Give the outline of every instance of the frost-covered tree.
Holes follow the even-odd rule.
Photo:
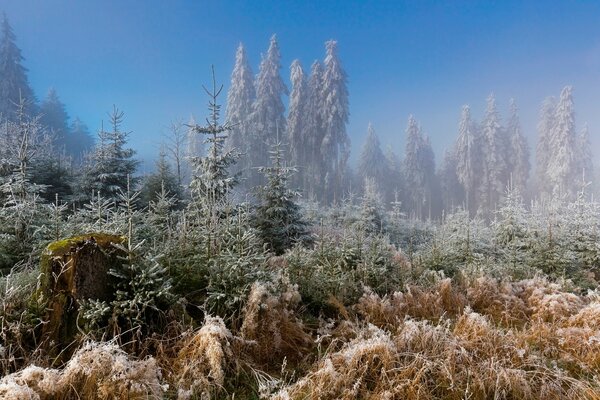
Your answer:
[[[495,96],[492,93],[487,100],[487,106],[481,129],[482,154],[483,158],[480,191],[481,205],[486,211],[490,212],[494,210],[503,194],[507,183],[507,161],[506,156],[508,148],[505,138],[505,133],[500,123],[499,115],[496,106]]]
[[[295,200],[300,194],[288,188],[290,176],[294,169],[284,165],[283,155],[281,143],[278,142],[272,146],[270,153],[271,159],[271,167],[260,167],[260,172],[264,174],[267,180],[267,184],[261,188],[258,194],[259,202],[255,211],[255,226],[263,242],[268,246],[269,250],[278,255],[282,254],[297,243],[309,243],[311,239],[307,224],[302,215],[301,208]]]
[[[551,157],[548,162],[548,176],[553,190],[574,197],[578,189],[577,184],[580,180],[578,174],[579,170],[578,166],[579,164],[577,146],[577,135],[575,125],[574,107],[571,86],[565,86],[562,91],[556,108],[555,121],[550,140]]]
[[[438,172],[438,179],[440,184],[441,196],[444,212],[452,212],[463,205],[464,199],[464,193],[465,193],[457,174],[457,166],[458,162],[456,154],[454,151],[445,151],[441,165]]]
[[[130,181],[134,183],[138,180],[133,177],[140,162],[133,158],[135,151],[126,147],[129,134],[121,128],[124,118],[124,113],[115,106],[109,116],[109,122],[112,129],[108,131],[101,129],[98,135],[98,143],[88,158],[80,184],[80,200],[89,198],[95,192],[100,192],[104,198],[118,202],[120,193],[126,190]]]
[[[306,125],[308,98],[308,83],[299,60],[294,60],[290,66],[291,74],[290,78],[292,87],[290,95],[287,120],[287,135],[290,145],[290,153],[292,164],[299,168],[295,181],[299,186],[303,186],[306,167],[310,161],[307,156],[307,151],[309,148],[307,141],[309,137],[307,134]]]
[[[247,149],[250,159],[251,172],[247,184],[251,187],[260,183],[262,179],[255,168],[266,165],[269,159],[268,152],[268,143],[278,140],[278,132],[285,132],[286,121],[284,115],[285,107],[282,100],[283,96],[288,94],[288,90],[280,75],[281,63],[281,57],[276,35],[273,35],[270,40],[270,45],[266,55],[261,62],[255,84],[256,92],[256,98],[252,108],[251,121],[251,130],[252,138]]]
[[[95,143],[94,138],[90,133],[89,129],[86,124],[77,117],[75,117],[70,126],[69,131],[70,140],[67,144],[67,151],[71,156],[75,164],[81,164],[85,155],[93,149]]]
[[[178,179],[167,159],[167,155],[164,147],[162,147],[155,165],[155,171],[143,179],[143,186],[141,190],[140,197],[143,205],[148,205],[152,202],[157,202],[160,195],[165,192],[176,201],[180,201],[182,197],[181,187],[178,182]]]
[[[0,45],[0,115],[10,120],[16,119],[17,108],[23,98],[26,102],[25,112],[30,115],[34,114],[36,110],[36,98],[29,84],[27,76],[27,70],[22,64],[24,59],[20,50],[15,43],[16,37],[6,15],[7,14],[3,14],[0,30],[1,30]]]
[[[589,132],[589,128],[586,123],[577,138],[577,147],[580,173],[579,174],[581,183],[580,187],[588,183],[594,184],[593,180],[594,176],[593,154],[592,153]]]
[[[375,184],[379,187],[383,187],[389,174],[387,169],[388,167],[386,158],[381,149],[379,140],[371,123],[369,123],[367,131],[367,137],[362,149],[359,162],[359,174],[363,179],[370,178],[374,180]]]
[[[237,151],[233,149],[225,149],[224,144],[232,127],[228,123],[220,124],[220,104],[216,101],[223,87],[217,89],[213,70],[213,86],[212,91],[204,88],[209,97],[209,109],[210,115],[205,126],[195,124],[190,126],[190,131],[199,136],[204,136],[209,147],[206,156],[190,158],[193,169],[193,175],[190,184],[191,195],[192,199],[188,207],[197,217],[206,220],[210,227],[216,229],[221,212],[231,190],[237,183],[237,176],[229,174],[229,168],[234,165],[238,157]]]
[[[392,147],[388,145],[385,152],[386,171],[387,175],[385,178],[385,187],[388,188],[384,192],[386,203],[388,204],[400,202],[400,194],[405,192],[404,178],[402,168],[402,163],[399,156],[394,152]]]
[[[360,212],[360,227],[367,233],[380,233],[384,230],[385,214],[382,197],[378,189],[378,185],[373,177],[367,176],[364,179],[364,193],[362,197]]]
[[[406,139],[404,163],[404,176],[408,194],[407,198],[408,206],[414,216],[421,218],[431,214],[431,198],[435,180],[435,165],[434,154],[429,139],[423,136],[421,128],[412,115],[410,115],[406,132]]]
[[[555,97],[547,97],[543,102],[540,110],[537,128],[538,135],[536,149],[536,169],[537,189],[540,194],[544,195],[548,195],[552,192],[550,184],[550,179],[548,173],[549,162],[552,157],[551,144],[551,139],[553,130],[555,123],[556,101]]]
[[[526,139],[521,131],[517,108],[514,99],[510,99],[510,114],[507,129],[510,141],[510,150],[508,154],[508,162],[509,174],[511,181],[511,185],[523,196],[525,195],[530,171],[530,161],[529,163],[530,153],[529,146]]]
[[[47,187],[32,183],[34,167],[48,157],[47,149],[51,147],[51,142],[45,133],[39,121],[39,117],[30,117],[27,113],[23,98],[17,106],[16,119],[12,121],[6,121],[0,125],[0,196],[0,270],[11,268],[15,262],[26,257],[40,240],[44,238],[45,226],[48,222],[49,218],[40,196]]]
[[[179,121],[175,121],[171,123],[166,139],[165,150],[167,157],[171,162],[174,167],[174,172],[177,179],[177,183],[181,192],[184,179],[187,176],[189,168],[186,157],[186,149],[188,136],[183,124]]]
[[[466,207],[469,213],[476,211],[477,201],[477,191],[481,169],[481,153],[479,149],[480,142],[478,136],[477,128],[471,118],[471,113],[469,105],[463,106],[461,118],[459,125],[459,133],[455,147],[456,165],[456,171],[458,179],[464,189],[465,195]]]
[[[231,77],[231,82],[227,97],[226,119],[232,128],[225,144],[226,149],[234,149],[239,152],[246,152],[250,145],[253,133],[250,123],[250,116],[253,110],[253,104],[255,100],[256,94],[254,83],[254,76],[247,57],[246,50],[241,42],[237,48],[234,68]],[[237,169],[241,171],[249,167],[249,154],[243,154],[238,162]]]
[[[322,84],[322,107],[323,139],[321,143],[321,153],[323,161],[325,178],[328,182],[329,192],[325,195],[328,200],[340,200],[350,149],[350,140],[346,130],[346,126],[349,116],[349,111],[347,81],[347,76],[341,64],[337,51],[337,41],[330,40],[325,43],[326,51]]]
[[[314,61],[311,67],[311,73],[308,84],[308,99],[305,120],[306,142],[307,148],[306,152],[307,162],[304,186],[310,198],[316,197],[322,199],[323,185],[324,165],[321,150],[321,144],[323,140],[323,124],[321,112],[323,102],[322,91],[323,69],[322,64],[318,61]]]
[[[41,104],[40,109],[41,117],[40,121],[49,131],[53,138],[54,146],[56,152],[66,152],[70,139],[68,121],[69,117],[66,111],[65,106],[60,100],[54,88],[50,88],[46,97]]]

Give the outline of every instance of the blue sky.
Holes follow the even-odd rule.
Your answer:
[[[282,76],[288,81],[290,63],[298,57],[307,71],[313,60],[323,58],[325,40],[338,39],[341,60],[349,76],[350,112],[349,132],[356,156],[371,120],[382,142],[401,153],[408,114],[414,114],[432,139],[438,157],[455,139],[461,105],[470,104],[477,119],[481,117],[487,95],[494,91],[504,118],[510,96],[516,98],[526,136],[534,140],[538,107],[545,96],[558,95],[563,85],[573,84],[578,128],[588,122],[596,155],[600,154],[600,1],[407,1],[280,1],[34,0],[0,0],[0,9],[8,14],[29,71],[29,80],[40,99],[54,86],[72,116],[79,116],[95,131],[114,103],[126,112],[125,128],[132,131],[131,143],[145,160],[156,154],[162,133],[173,119],[204,116],[207,102],[200,85],[209,82],[211,64],[215,65],[218,79],[227,87],[238,42],[245,43],[255,74],[273,32],[278,35],[282,56]]]

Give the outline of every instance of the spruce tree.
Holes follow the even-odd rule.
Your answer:
[[[435,163],[434,156],[429,139],[423,136],[421,129],[414,117],[411,114],[406,131],[406,142],[404,164],[404,172],[405,182],[408,192],[407,204],[409,209],[415,217],[421,218],[431,214],[432,210],[432,193],[434,189],[435,181]]]
[[[385,153],[385,159],[387,175],[384,181],[384,187],[387,188],[384,192],[386,204],[390,204],[399,201],[401,192],[403,194],[406,189],[404,183],[404,176],[402,168],[402,163],[398,155],[393,150],[391,146],[387,146]]]
[[[66,111],[65,106],[60,100],[54,88],[51,88],[41,105],[40,109],[41,117],[41,123],[49,130],[53,140],[55,151],[59,153],[67,151],[70,140],[68,121],[69,117]]]
[[[383,187],[389,174],[386,159],[381,149],[379,141],[371,123],[369,123],[367,137],[362,149],[359,162],[359,174],[363,179],[370,178],[374,180],[375,184],[379,187]]]
[[[94,147],[95,141],[86,124],[77,117],[75,117],[69,128],[69,140],[67,143],[67,153],[71,155],[73,161],[76,165],[80,165],[83,161],[86,154],[90,152]]]
[[[282,254],[297,243],[310,243],[311,237],[306,222],[301,213],[301,207],[294,201],[300,194],[288,188],[290,177],[294,169],[284,165],[281,142],[276,142],[270,151],[271,161],[271,167],[261,167],[260,172],[264,174],[267,182],[258,193],[259,203],[255,211],[255,225],[263,242],[268,246],[269,250],[278,255]]]
[[[568,196],[574,198],[578,189],[577,184],[580,180],[578,176],[577,142],[572,91],[572,86],[566,86],[561,93],[559,102],[556,108],[555,123],[550,140],[550,144],[551,156],[548,163],[548,176],[553,190]]]
[[[246,152],[251,143],[252,131],[250,124],[250,116],[253,110],[253,105],[256,95],[253,72],[249,64],[244,46],[240,43],[236,52],[236,56],[234,68],[231,77],[231,82],[227,97],[226,120],[232,128],[225,144],[226,149],[234,149],[239,152]],[[249,154],[244,154],[238,161],[237,170],[246,170],[249,166]]]
[[[0,115],[10,120],[15,120],[17,117],[18,106],[21,102],[21,99],[25,100],[25,110],[28,115],[33,116],[36,111],[36,98],[29,84],[27,76],[27,70],[22,64],[24,59],[21,53],[15,42],[16,38],[11,26],[5,13],[4,12],[0,29],[1,30],[0,45]]]
[[[124,112],[114,106],[112,112],[108,115],[112,131],[100,130],[98,143],[88,158],[80,184],[80,200],[88,199],[95,192],[100,192],[103,197],[109,200],[118,202],[120,193],[126,191],[130,180],[135,184],[138,179],[133,177],[136,171],[139,162],[133,158],[135,151],[126,147],[129,133],[121,130],[124,117]]]
[[[364,177],[364,192],[361,203],[360,216],[360,228],[369,234],[375,234],[383,232],[385,219],[385,213],[382,198],[374,178],[370,177]]]
[[[536,169],[537,189],[539,193],[546,196],[552,193],[548,167],[552,157],[551,146],[551,139],[553,130],[555,123],[556,101],[555,97],[549,97],[544,100],[541,107],[537,127],[538,136],[536,150]]]
[[[529,160],[530,156],[529,146],[526,139],[522,134],[516,105],[514,99],[510,99],[510,114],[507,128],[510,141],[510,147],[508,167],[511,180],[511,185],[523,196],[525,195],[529,176],[530,166]]]
[[[323,196],[323,191],[324,163],[321,151],[321,145],[323,141],[323,124],[321,111],[323,104],[322,87],[323,89],[323,69],[321,63],[316,60],[311,67],[311,73],[308,85],[308,98],[306,115],[305,119],[306,137],[307,135],[306,144],[307,170],[305,174],[305,178],[304,186],[307,190],[309,197],[322,200]]]
[[[140,196],[143,205],[146,206],[153,202],[157,202],[160,195],[164,192],[176,202],[182,200],[181,186],[179,185],[177,177],[167,159],[167,155],[163,147],[155,164],[155,172],[144,178],[143,185]]]
[[[482,169],[482,179],[480,188],[481,204],[484,208],[484,211],[491,212],[495,209],[504,192],[507,182],[507,171],[508,167],[506,158],[508,149],[505,138],[505,134],[501,125],[494,95],[492,93],[487,100],[487,106],[484,118],[482,122],[482,154],[483,158]]]
[[[443,208],[443,210],[447,212],[452,212],[463,204],[465,195],[465,193],[459,180],[457,173],[457,168],[458,160],[455,151],[446,151],[440,168],[438,174],[438,179],[440,183],[441,197]]]
[[[595,186],[593,181],[594,175],[593,155],[591,150],[591,146],[589,134],[589,128],[586,123],[577,138],[577,145],[579,168],[580,188],[589,183]]]
[[[291,79],[292,89],[290,95],[287,120],[287,135],[290,145],[290,157],[293,165],[299,166],[300,170],[296,174],[294,181],[299,186],[303,186],[304,180],[305,170],[309,161],[306,152],[308,148],[307,143],[308,136],[306,133],[306,128],[308,85],[305,75],[299,60],[294,60],[291,65]]]
[[[278,131],[285,132],[285,119],[284,115],[285,107],[282,100],[283,96],[288,94],[288,90],[280,75],[281,63],[281,57],[276,35],[272,35],[270,45],[266,55],[261,62],[255,84],[256,96],[251,117],[252,138],[247,150],[250,157],[250,168],[252,168],[247,184],[254,187],[263,180],[256,172],[255,168],[265,165],[269,160],[267,143],[276,140]]]
[[[223,125],[219,122],[221,105],[217,102],[223,86],[217,89],[213,67],[213,91],[203,88],[209,97],[209,109],[210,115],[205,126],[196,124],[190,125],[190,132],[197,136],[205,136],[205,141],[209,146],[207,154],[202,156],[189,157],[193,170],[193,175],[190,183],[191,201],[188,208],[200,217],[207,220],[216,227],[224,204],[231,190],[237,182],[237,176],[231,176],[228,170],[236,161],[238,157],[237,151],[224,148],[224,144],[232,127],[229,123]]]
[[[325,197],[330,201],[340,200],[342,191],[350,149],[350,140],[346,130],[346,126],[349,116],[347,77],[337,53],[337,41],[330,40],[325,43],[326,50],[325,65],[322,83],[322,109],[323,137],[321,145],[321,152],[325,168],[325,178],[328,182],[330,190]]]
[[[477,130],[475,125],[471,118],[471,113],[469,105],[463,106],[461,118],[459,125],[459,133],[455,147],[456,165],[456,171],[458,179],[464,189],[467,212],[472,213],[477,209],[477,190],[478,180],[481,170],[481,153],[479,147],[480,142],[478,139]]]

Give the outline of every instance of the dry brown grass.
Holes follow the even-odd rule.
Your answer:
[[[167,386],[161,385],[161,373],[154,359],[133,360],[122,350],[114,344],[90,342],[77,351],[63,370],[41,368],[34,366],[30,366],[16,373],[7,376],[0,380],[0,398],[9,400],[34,399],[72,399],[76,398],[87,399],[133,399],[162,398]]]
[[[172,380],[178,392],[178,399],[200,398],[205,399],[216,398],[222,391],[224,383],[227,364],[231,363],[232,357],[231,343],[234,338],[221,318],[207,316],[204,325],[197,332],[192,332],[184,339],[184,343],[173,364],[173,375]]]
[[[254,362],[264,365],[276,363],[279,365],[284,357],[288,360],[297,361],[305,357],[313,343],[312,338],[307,332],[300,318],[295,313],[301,299],[296,286],[287,285],[282,293],[272,294],[267,286],[258,282],[253,284],[245,309],[243,322],[240,331],[241,338],[245,340],[244,348]]]
[[[322,335],[334,337],[338,342],[317,362],[306,376],[282,389],[275,395],[276,399],[525,399],[600,399],[600,385],[596,379],[600,374],[600,302],[560,290],[560,286],[541,279],[502,283],[489,278],[479,278],[466,283],[461,287],[454,287],[449,280],[443,280],[431,288],[410,288],[405,292],[381,297],[368,290],[353,309],[356,313],[351,323],[330,322],[324,325]],[[344,335],[337,332],[343,325]]]
[[[207,317],[203,327],[182,333],[181,329],[173,329],[174,338],[157,340],[155,344],[157,358],[133,359],[113,344],[88,344],[78,351],[63,370],[30,367],[0,380],[0,399],[84,399],[159,398],[168,394],[181,399],[242,398],[303,399],[465,399],[476,400],[499,399],[600,399],[600,298],[596,292],[583,296],[568,292],[558,285],[539,278],[512,282],[479,277],[456,284],[445,278],[429,287],[412,287],[382,297],[367,289],[356,305],[346,308],[338,302],[336,317],[319,320],[319,328],[312,332],[303,324],[299,310],[301,303],[296,287],[283,284],[281,292],[257,282],[251,289],[240,330],[231,332],[221,318]]]

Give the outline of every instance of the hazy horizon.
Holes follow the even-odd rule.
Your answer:
[[[558,96],[563,85],[573,85],[578,131],[588,122],[594,154],[598,154],[600,121],[595,105],[600,99],[600,29],[595,20],[600,11],[600,3],[553,2],[549,4],[508,2],[471,5],[465,2],[439,5],[435,2],[382,2],[372,3],[332,1],[314,5],[301,2],[215,2],[59,1],[25,0],[0,2],[0,11],[6,12],[17,38],[32,87],[40,101],[53,86],[72,117],[79,116],[95,133],[114,103],[126,113],[124,128],[132,132],[130,142],[144,161],[158,154],[158,144],[172,119],[204,118],[207,100],[200,86],[210,81],[210,67],[214,63],[218,80],[228,88],[237,45],[244,42],[254,74],[273,34],[277,34],[282,54],[281,75],[289,86],[289,64],[298,57],[307,73],[313,60],[324,58],[324,42],[331,38],[338,40],[340,57],[349,78],[350,116],[348,131],[352,141],[352,161],[356,159],[365,138],[368,122],[372,122],[383,146],[392,145],[397,154],[403,154],[404,132],[409,114],[413,114],[432,140],[438,164],[444,151],[456,139],[461,106],[469,103],[477,120],[481,119],[488,94],[494,91],[502,118],[506,121],[509,98],[516,98],[524,133],[534,150],[539,106],[546,95]],[[227,97],[220,97],[224,108]]]

